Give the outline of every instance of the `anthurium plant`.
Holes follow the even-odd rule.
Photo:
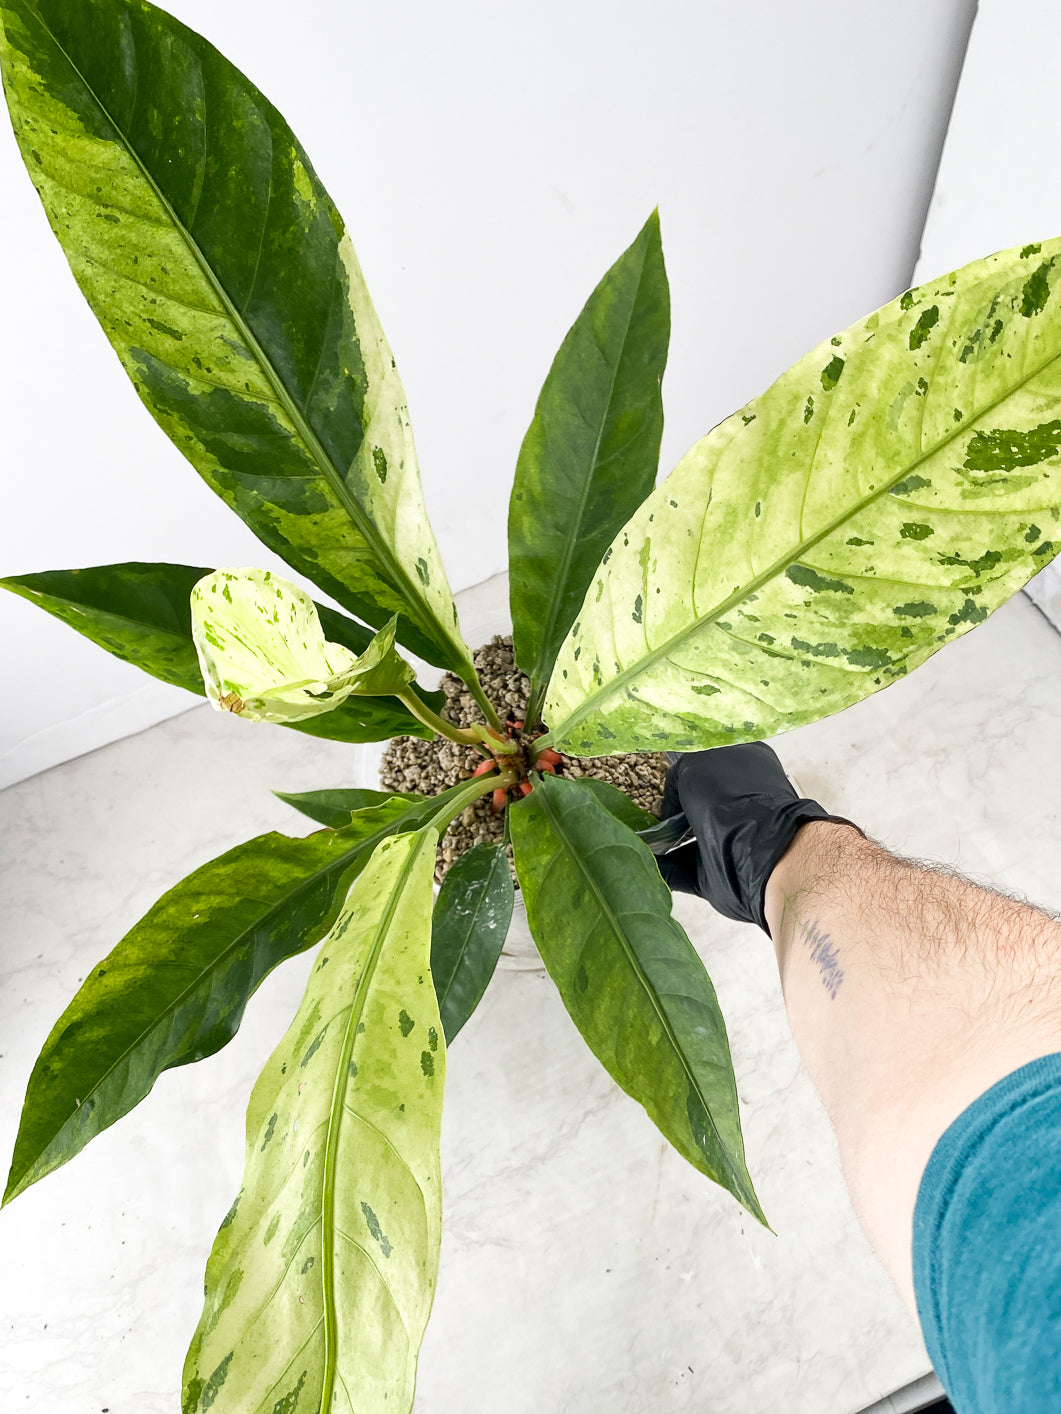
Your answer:
[[[439,1133],[447,1049],[484,993],[513,911],[513,881],[501,845],[475,845],[432,891],[436,842],[451,820],[486,792],[504,809],[531,934],[570,1015],[593,1053],[687,1160],[766,1224],[745,1163],[727,1034],[708,973],[680,925],[643,832],[654,822],[615,789],[564,775],[570,757],[710,747],[771,737],[837,712],[903,677],[998,608],[1061,548],[1061,239],[986,257],[899,298],[808,353],[761,395],[701,439],[657,487],[669,291],[655,212],[588,298],[546,376],[515,470],[508,524],[514,655],[531,686],[523,716],[503,715],[478,680],[426,513],[403,387],[343,221],[286,121],[252,83],[198,34],[141,0],[0,0],[4,91],[25,164],[80,287],[147,409],[200,475],[273,552],[341,608],[319,605],[293,583],[259,569],[140,563],[26,573],[2,582],[126,661],[249,719],[351,743],[443,734],[482,756],[473,776],[436,796],[332,788],[290,799],[324,827],[304,836],[261,835],[178,881],[87,976],[48,1036],[29,1081],[4,1202],[62,1165],[148,1095],[161,1072],[214,1054],[232,1038],[254,989],[286,957],[319,947],[306,992],[248,1100],[245,1177],[208,1255],[205,1304],[183,1374],[183,1411],[408,1411],[436,1277],[441,1225]],[[457,674],[480,706],[481,722],[459,729],[404,655]]]

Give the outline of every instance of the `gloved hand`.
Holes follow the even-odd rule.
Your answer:
[[[756,924],[771,937],[765,916],[765,889],[771,873],[804,822],[822,819],[853,826],[849,820],[829,814],[817,801],[799,797],[790,785],[776,753],[762,741],[716,748],[680,755],[667,773],[661,819],[684,812],[696,839],[657,859],[663,878],[673,890],[699,895],[726,917]]]

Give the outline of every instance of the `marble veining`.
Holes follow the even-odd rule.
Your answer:
[[[766,936],[682,895],[674,909],[707,963],[729,1027],[750,1168],[775,1236],[671,1151],[641,1109],[614,1086],[578,1037],[547,975],[502,967],[450,1054],[443,1138],[445,1225],[439,1288],[420,1363],[416,1414],[678,1414],[850,1414],[929,1370],[921,1337],[857,1226],[842,1182],[832,1131],[789,1035],[771,946]],[[210,1060],[165,1074],[136,1110],[0,1213],[3,1342],[0,1346],[0,1405],[52,1414],[177,1414],[183,1356],[200,1311],[204,1260],[241,1177],[245,1103],[255,1077],[288,1023],[312,963],[312,953],[286,963],[260,986],[236,1039]],[[0,1149],[9,1158],[27,1077],[47,1032],[83,977],[160,894],[198,864],[270,828],[302,835],[309,825],[268,792],[372,784],[370,753],[197,709],[0,793],[3,918]],[[846,712],[771,742],[804,791],[902,853],[944,861],[1061,909],[1057,839],[1061,776],[1061,640],[1029,598],[1021,595],[906,679]],[[459,596],[466,635],[474,645],[505,626],[503,579]]]

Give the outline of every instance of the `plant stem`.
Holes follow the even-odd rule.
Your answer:
[[[487,696],[480,682],[474,665],[470,658],[463,664],[467,671],[460,674],[469,690],[479,706],[487,722],[499,732],[503,732],[503,727],[497,712]]]
[[[467,787],[445,805],[426,824],[438,830],[440,838],[452,821],[471,803],[501,786],[506,787],[514,784],[516,779],[515,773],[507,772],[498,774],[488,773],[468,781]]]
[[[526,719],[525,724],[528,731],[533,729],[539,719],[539,716],[546,685],[537,678],[532,678],[526,712]]]
[[[460,744],[474,747],[480,745],[477,739],[470,731],[459,728],[442,718],[411,692],[399,692],[395,694],[411,714],[438,734]]]

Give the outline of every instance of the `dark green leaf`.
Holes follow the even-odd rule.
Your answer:
[[[634,803],[625,793],[605,781],[593,777],[583,776],[575,780],[580,789],[589,789],[610,813],[630,829],[637,832],[659,824],[658,818]]]
[[[434,907],[431,949],[431,966],[447,1044],[451,1042],[477,1006],[492,975],[506,937],[513,909],[514,887],[505,849],[480,842],[462,855],[446,874]]]
[[[537,684],[547,681],[558,649],[574,619],[604,550],[655,485],[663,423],[661,388],[669,342],[669,290],[663,259],[658,215],[655,211],[631,246],[604,276],[565,338],[546,379],[519,456],[509,510],[510,592],[515,657],[521,667]]]
[[[341,831],[321,831],[299,840],[273,833],[249,841],[202,866],[163,896],[93,971],[51,1031],[30,1077],[4,1202],[66,1162],[147,1095],[162,1071],[213,1055],[235,1035],[250,995],[277,964],[309,947],[330,927],[351,883],[383,838],[421,827],[460,787],[433,798],[401,799],[366,810]]]
[[[212,572],[205,568],[175,564],[131,562],[69,570],[56,570],[0,579],[0,585],[42,608],[117,657],[170,684],[204,696],[205,690],[191,632],[190,594],[195,582]],[[429,739],[433,733],[393,698],[350,699],[331,713],[287,725],[315,737],[350,742],[369,742],[404,734]],[[316,604],[326,638],[361,654],[373,637],[372,631],[329,608]],[[413,690],[437,713],[445,702],[444,694]]]
[[[453,602],[425,509],[404,391],[342,220],[286,121],[251,82],[200,36],[144,0],[0,0],[0,56],[6,97],[23,160],[78,283],[148,410],[212,488],[266,545],[357,617],[377,628],[399,613],[399,640],[430,661],[458,669],[468,661]]]
[[[416,793],[385,792],[356,788],[335,788],[303,793],[286,793],[274,791],[274,795],[309,818],[333,829],[339,829],[349,824],[352,813],[380,805],[395,799],[413,802],[428,798]]]
[[[699,1170],[731,1192],[746,1209],[767,1226],[745,1164],[735,1084],[725,1026],[710,979],[682,927],[671,917],[671,895],[646,847],[578,782],[546,777],[509,813],[517,871],[533,939],[570,1015],[589,1046],[618,1084],[640,1102],[672,1145]]]

